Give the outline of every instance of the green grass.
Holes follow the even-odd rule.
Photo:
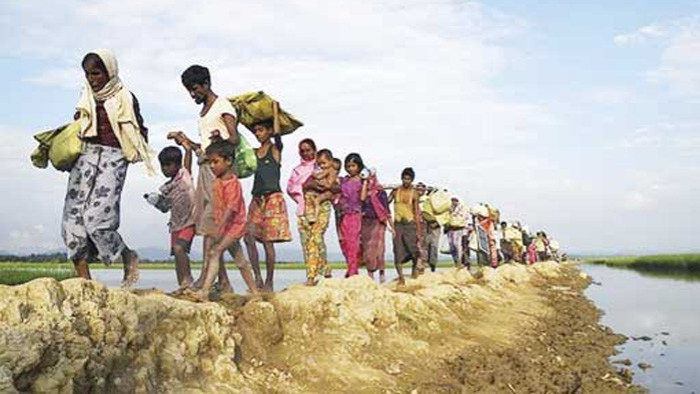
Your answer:
[[[65,268],[57,267],[53,268],[37,267],[19,267],[2,264],[0,264],[0,285],[15,285],[25,283],[38,278],[50,277],[59,280],[70,278],[76,276],[72,268]]]
[[[700,254],[669,254],[665,255],[627,256],[585,258],[584,263],[593,264],[605,265],[610,267],[631,269],[650,276],[659,277],[668,277],[692,280],[700,280]]]

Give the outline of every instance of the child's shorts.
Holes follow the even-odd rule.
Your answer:
[[[175,254],[173,253],[174,246],[178,245],[184,248],[187,253],[190,253],[192,242],[196,232],[194,224],[192,225],[175,231],[171,233],[171,255]]]

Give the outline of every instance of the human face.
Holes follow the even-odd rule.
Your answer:
[[[195,83],[188,87],[186,87],[191,97],[195,102],[196,104],[200,104],[204,103],[206,99],[210,92],[210,87],[208,83],[201,84]]]
[[[402,185],[405,187],[410,187],[413,181],[413,177],[412,179],[409,175],[405,175],[403,176],[402,177]]]
[[[97,92],[101,90],[109,81],[109,77],[107,73],[100,67],[96,61],[92,60],[88,60],[84,65],[85,76],[93,92]]]
[[[271,138],[272,134],[272,129],[269,128],[259,124],[253,127],[253,132],[257,140],[261,143],[263,143],[267,141]]]
[[[208,157],[212,171],[217,178],[223,177],[231,171],[232,164],[231,160],[225,158],[217,154],[211,154],[213,155],[208,155]]]
[[[302,143],[299,147],[299,154],[302,159],[302,160],[307,161],[313,160],[315,158],[316,152],[310,144],[306,143]]]
[[[320,156],[316,161],[318,165],[321,169],[325,170],[331,167],[332,163],[331,159],[325,156]]]
[[[360,170],[359,166],[356,162],[349,161],[345,163],[345,169],[350,176],[355,176],[359,174]]]
[[[165,164],[161,163],[161,169],[164,176],[170,178],[174,177],[180,169],[180,165],[177,163],[173,162]]]

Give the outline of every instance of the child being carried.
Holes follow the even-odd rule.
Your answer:
[[[335,185],[339,185],[338,177],[340,170],[340,166],[338,162],[334,161],[331,152],[327,149],[320,149],[317,154],[317,168],[303,185],[305,210],[304,216],[309,223],[314,223],[317,221],[320,204],[333,199],[334,195],[332,190]]]

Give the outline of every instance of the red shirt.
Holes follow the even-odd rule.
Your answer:
[[[216,178],[213,183],[213,194],[214,218],[217,224],[220,225],[226,210],[230,209],[234,212],[225,225],[222,236],[227,236],[235,238],[243,238],[246,228],[246,213],[241,184],[237,177],[234,174],[231,179],[224,180]]]
[[[117,148],[121,148],[118,140],[113,130],[106,110],[105,110],[103,102],[96,102],[97,136],[87,139],[87,141],[98,144]],[[142,134],[147,142],[147,134],[148,130],[143,123],[143,119],[140,113],[140,109],[138,101],[132,93],[134,111]]]

